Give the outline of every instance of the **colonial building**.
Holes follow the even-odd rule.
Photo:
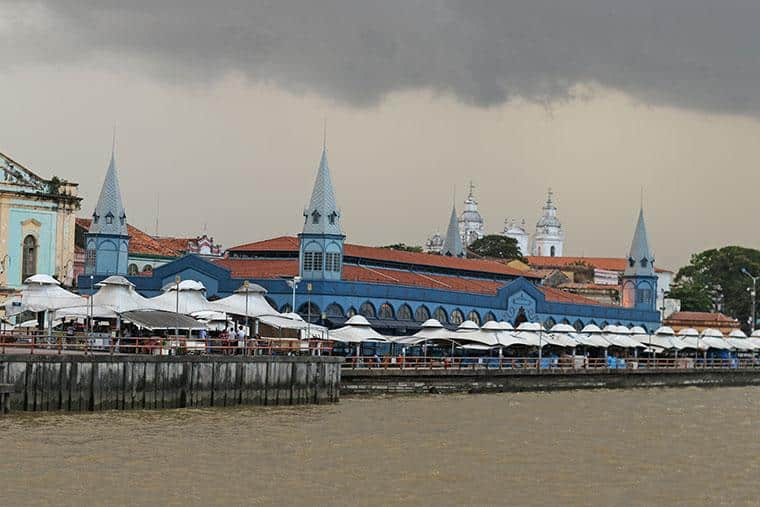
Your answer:
[[[127,218],[120,188],[115,157],[113,152],[110,161],[97,203],[90,219],[76,218],[74,270],[77,279],[81,275],[139,274],[149,272],[158,267],[187,254],[197,254],[208,258],[221,257],[221,245],[215,244],[213,239],[206,234],[190,238],[152,236],[127,223]]]
[[[524,219],[519,223],[514,220],[507,219],[505,222],[505,226],[503,231],[503,235],[509,238],[515,239],[516,242],[522,256],[526,256],[530,254],[529,245],[530,236],[526,229]]]
[[[485,234],[485,226],[484,221],[478,209],[478,204],[474,196],[474,185],[470,181],[469,193],[465,203],[465,207],[463,212],[459,219],[459,232],[464,248],[468,247],[477,240],[483,238]]]
[[[0,290],[11,291],[20,288],[24,280],[30,276],[38,273],[51,275],[65,285],[72,284],[74,272],[74,251],[75,215],[81,200],[77,195],[79,185],[56,178],[44,179],[4,154],[0,153],[0,169],[2,173],[0,184]]]
[[[526,320],[540,322],[548,327],[560,322],[569,323],[579,329],[590,322],[602,326],[609,324],[637,325],[652,330],[659,326],[659,316],[652,303],[631,308],[601,304],[588,298],[541,285],[541,277],[529,270],[516,268],[497,261],[465,258],[456,210],[452,210],[441,256],[346,243],[329,168],[327,150],[323,149],[311,197],[303,214],[303,228],[298,236],[285,236],[240,245],[229,249],[224,259],[204,259],[196,255],[188,255],[154,269],[149,276],[130,276],[138,291],[147,296],[156,295],[177,276],[202,282],[206,288],[208,297],[225,296],[238,289],[246,279],[267,288],[269,303],[282,312],[296,311],[304,317],[331,326],[339,326],[354,314],[362,314],[376,328],[388,334],[402,334],[414,331],[428,318],[435,318],[448,326],[456,326],[468,319],[480,324],[492,320],[503,320],[518,324]]]
[[[557,208],[553,201],[553,191],[549,189],[546,203],[543,208],[543,212],[536,225],[532,255],[540,257],[559,257],[563,256],[564,236],[561,223],[557,216]]]
[[[546,257],[530,256],[526,258],[531,267],[546,276],[554,270],[561,271],[567,278],[553,277],[552,286],[608,304],[635,305],[638,297],[645,301],[651,297],[655,307],[666,316],[680,308],[677,301],[665,298],[673,279],[673,271],[654,266],[654,259],[650,250],[643,212],[641,209],[639,216],[633,241],[627,258],[575,257]],[[636,292],[637,287],[643,290],[650,290],[653,292]],[[628,288],[627,300],[624,288]]]
[[[701,333],[707,329],[716,329],[727,335],[733,331],[740,329],[740,324],[738,320],[720,313],[700,312],[680,311],[674,313],[663,321],[663,325],[671,327],[677,333],[682,330],[687,328],[691,328],[695,329]]]

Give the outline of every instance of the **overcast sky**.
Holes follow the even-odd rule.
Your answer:
[[[459,210],[471,178],[489,232],[501,232],[505,217],[525,218],[532,230],[549,186],[555,190],[569,255],[625,256],[631,241],[643,185],[650,237],[659,265],[676,269],[695,251],[730,243],[759,247],[757,194],[760,125],[760,3],[756,1],[653,0],[471,1],[440,0],[328,1],[83,0],[0,0],[0,150],[44,176],[56,176],[80,182],[84,215],[90,215],[109,159],[112,129],[116,124],[118,165],[129,222],[152,233],[159,200],[159,232],[164,235],[196,235],[206,230],[226,246],[299,231],[320,155],[323,118],[328,120],[329,158],[348,241],[367,244],[418,243],[446,226],[455,187]]]

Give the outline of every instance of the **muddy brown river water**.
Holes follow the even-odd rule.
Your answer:
[[[311,407],[183,410],[81,414],[14,415],[0,419],[0,505],[425,505],[760,505],[760,387],[699,389],[657,389],[342,399],[341,404]]]

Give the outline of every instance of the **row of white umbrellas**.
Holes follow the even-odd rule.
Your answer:
[[[677,334],[669,327],[662,327],[650,335],[641,327],[628,328],[624,326],[609,325],[602,329],[592,324],[586,326],[579,332],[568,324],[557,324],[547,331],[540,323],[524,322],[515,329],[507,322],[491,321],[480,327],[473,321],[465,321],[454,331],[446,329],[438,320],[430,319],[423,323],[420,330],[412,336],[391,337],[383,335],[373,329],[365,317],[357,315],[350,318],[343,327],[329,332],[329,339],[346,343],[377,342],[390,342],[406,345],[413,345],[434,341],[448,341],[463,344],[473,344],[486,347],[506,347],[517,345],[541,347],[549,345],[568,348],[585,347],[606,348],[610,347],[676,350],[691,349],[706,350],[711,349],[749,351],[760,350],[760,330],[749,338],[738,329],[725,338],[719,330],[709,329],[701,333],[693,329],[685,329]]]

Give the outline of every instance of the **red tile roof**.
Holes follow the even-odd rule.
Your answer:
[[[185,250],[179,251],[168,247],[146,233],[128,224],[128,233],[130,237],[129,246],[129,253],[139,255],[144,255],[166,257],[178,257],[182,255]],[[88,230],[91,223],[91,219],[83,218],[76,218],[76,224]]]
[[[550,302],[567,303],[586,305],[606,306],[595,300],[554,288],[542,286],[538,286],[537,288],[544,293],[546,300]]]
[[[297,275],[299,269],[298,260],[292,259],[247,259],[225,258],[211,260],[221,267],[228,269],[234,278],[278,278],[284,276],[291,277]]]
[[[533,256],[529,256],[525,258],[531,266],[538,269],[547,268],[564,268],[574,264],[585,264],[597,269],[622,272],[626,269],[627,261],[625,258],[586,257],[555,257]],[[672,271],[661,268],[655,268],[656,272],[660,272],[667,273]]]
[[[735,323],[739,322],[735,319],[720,313],[702,312],[683,311],[679,312],[676,312],[670,315],[665,321],[695,322],[694,323],[712,322]]]
[[[389,269],[384,269],[353,265],[344,265],[342,280],[419,287],[484,294],[495,294],[506,283],[498,281],[478,280],[467,278]],[[298,260],[241,259],[227,258],[212,261],[220,266],[230,270],[234,278],[275,278],[283,276],[291,277],[298,273]],[[596,300],[548,287],[537,286],[539,290],[544,293],[547,301],[601,306]]]
[[[352,244],[344,244],[344,256],[411,265],[416,265],[511,276],[521,276],[529,278],[538,278],[535,274],[510,267],[501,262],[489,260],[467,259],[389,249],[387,248],[364,246]],[[298,238],[285,236],[238,246],[229,249],[228,252],[266,252],[270,251],[285,252],[297,252],[299,248]]]
[[[188,251],[188,247],[190,242],[195,240],[195,238],[188,238],[166,237],[159,237],[153,236],[151,237],[161,245],[171,250],[184,253]]]

